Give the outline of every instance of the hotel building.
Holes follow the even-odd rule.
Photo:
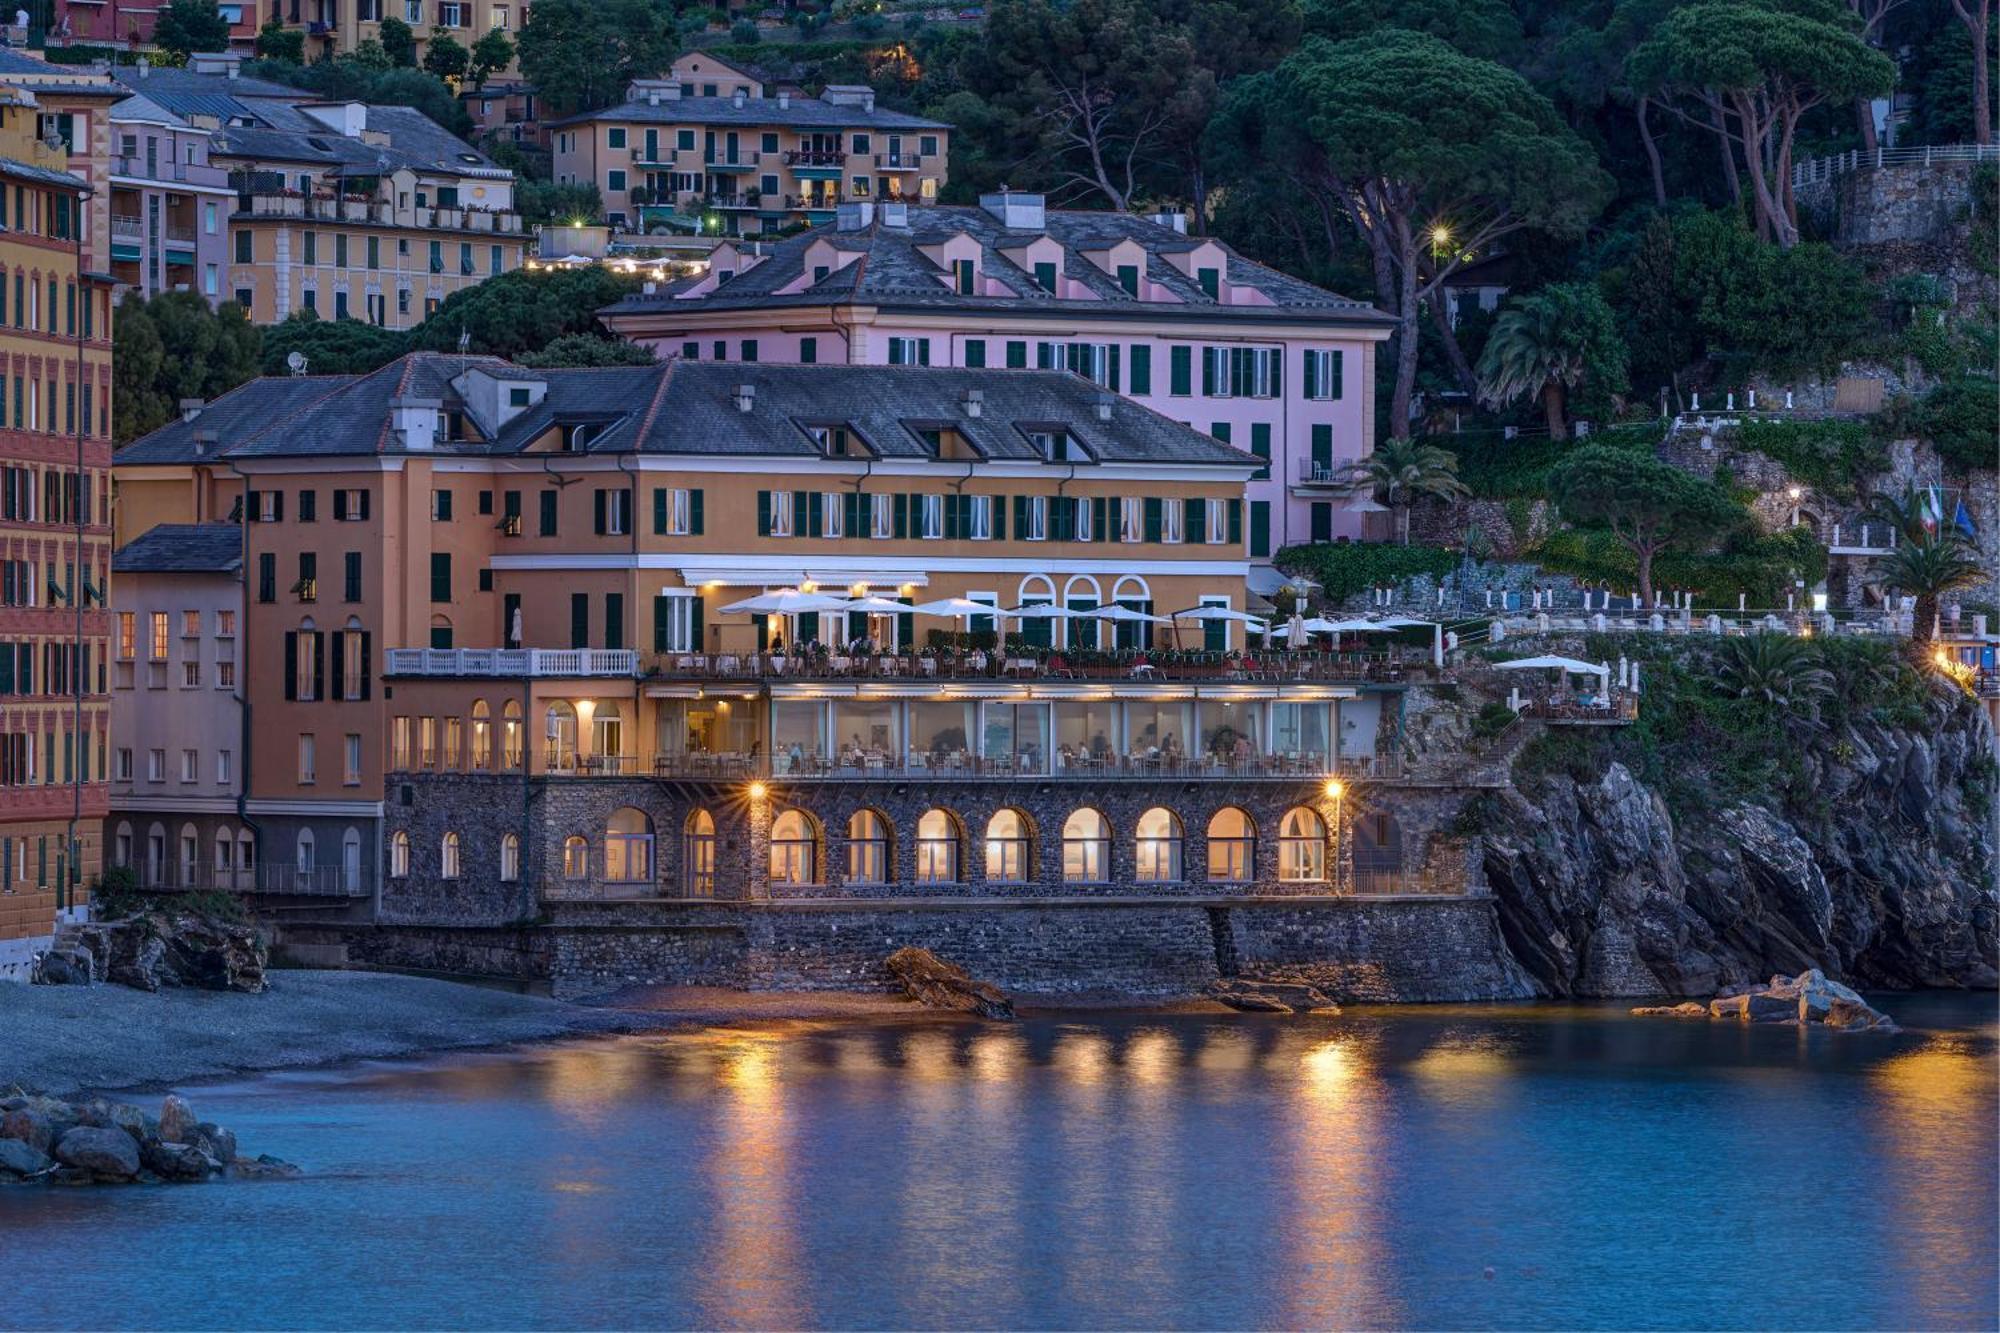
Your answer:
[[[1277,589],[1269,558],[1288,544],[1364,535],[1373,502],[1347,494],[1340,468],[1372,452],[1374,346],[1386,338],[1392,321],[1375,310],[1240,257],[1219,241],[1185,235],[1181,218],[1047,209],[1041,195],[988,195],[977,208],[847,204],[833,222],[770,245],[724,243],[712,253],[707,274],[632,295],[603,313],[612,329],[667,356],[689,360],[1062,369],[1259,457],[1247,494],[1247,548],[1260,594]]]
[[[1345,838],[1329,773],[1393,780],[1401,683],[1254,673],[1240,662],[1249,563],[1242,493],[1258,459],[1075,375],[1056,371],[672,361],[649,367],[533,371],[488,358],[414,354],[369,375],[266,379],[247,384],[120,451],[121,531],[242,520],[245,594],[231,656],[245,710],[240,775],[259,891],[342,895],[383,920],[502,924],[569,900],[947,896],[1016,886],[1060,893],[1329,891],[1356,860],[1398,872],[1405,850],[1388,813]],[[735,604],[786,587],[865,603],[758,613]],[[183,621],[205,662],[221,660],[205,614]],[[175,617],[204,606],[192,591],[132,610]],[[1173,624],[1144,618],[1201,607],[1222,618]],[[1002,616],[1035,603],[1058,607],[1057,618]],[[223,832],[193,821],[196,856]],[[1061,619],[1115,605],[1120,619]],[[169,757],[194,742],[148,740]]]
[[[34,954],[49,942],[61,914],[76,907],[100,866],[100,835],[106,806],[108,577],[110,549],[111,292],[109,280],[88,268],[86,238],[102,208],[70,165],[61,136],[49,133],[34,93],[0,86],[0,410],[0,720],[0,979],[25,979]]]
[[[734,236],[773,231],[803,221],[826,221],[847,200],[934,202],[947,174],[950,125],[876,107],[873,89],[829,84],[816,99],[784,87],[768,93],[764,83],[697,50],[681,55],[663,79],[634,81],[623,104],[548,123],[556,181],[595,184],[602,198],[607,222],[634,230],[679,229]]]

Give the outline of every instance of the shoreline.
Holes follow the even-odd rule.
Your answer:
[[[358,1061],[497,1049],[589,1037],[631,1035],[751,1022],[870,1020],[961,1022],[965,1015],[927,1009],[899,996],[857,992],[746,992],[723,988],[641,987],[582,1004],[458,981],[389,972],[284,968],[271,974],[271,989],[256,995],[175,989],[151,993],[113,986],[0,986],[0,1087],[68,1098],[104,1093],[149,1093],[249,1074],[334,1067]],[[1211,1012],[1222,1008],[1200,1001],[1154,1003],[1104,995],[1054,1007],[1024,1006],[1023,1012]]]

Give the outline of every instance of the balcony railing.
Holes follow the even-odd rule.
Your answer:
[[[638,755],[579,754],[567,750],[549,749],[543,752],[543,771],[550,774],[599,777],[628,777],[646,775],[652,770]]]
[[[315,221],[369,223],[504,234],[521,234],[523,226],[520,214],[458,206],[427,206],[398,210],[387,201],[318,195],[240,192],[235,210],[238,216],[296,218]]]
[[[141,891],[163,893],[214,891],[330,897],[363,897],[371,894],[373,877],[367,867],[349,868],[337,865],[298,866],[287,864],[259,865],[252,869],[220,868],[208,863],[133,867]]]
[[[844,200],[844,196],[837,194],[825,196],[810,196],[784,195],[785,209],[792,210],[828,211],[834,209]]]
[[[220,169],[175,161],[148,160],[138,156],[119,155],[113,158],[112,174],[166,182],[187,182],[191,179],[221,181],[224,174]],[[191,172],[207,172],[207,176],[192,176]]]
[[[1893,550],[1899,542],[1899,532],[1893,524],[1864,522],[1852,525],[1834,524],[1828,544],[1830,553],[1848,555],[1883,555]]]
[[[734,753],[687,753],[655,756],[645,771],[658,778],[723,781],[762,778],[782,780],[840,780],[993,781],[1018,780],[1133,781],[1199,779],[1276,779],[1312,781],[1335,775],[1360,780],[1392,780],[1404,776],[1403,760],[1391,755],[1345,756],[1336,761],[1319,752],[1246,755],[1114,754],[1045,755],[1028,753],[992,758],[956,750],[935,753],[819,755],[783,753],[775,757]],[[621,767],[618,773],[629,777],[633,771]]]
[[[839,679],[1135,681],[1364,682],[1401,680],[1409,669],[1429,663],[1429,649],[1403,648],[1335,653],[1228,653],[1202,650],[1032,651],[956,655],[726,654],[668,653],[647,658],[647,675],[806,680]]]
[[[731,155],[725,151],[718,152],[705,152],[701,163],[710,170],[720,169],[733,171],[755,169],[761,165],[764,155],[758,151],[741,152]]]
[[[915,154],[885,152],[874,155],[874,166],[879,170],[921,170],[925,159]]]
[[[787,151],[782,155],[785,165],[795,167],[837,167],[844,166],[848,156],[844,151],[819,149],[796,149]]]
[[[114,239],[143,243],[147,235],[146,223],[142,217],[118,214],[112,214],[111,219],[111,232]],[[168,222],[162,222],[161,232],[165,240],[172,243],[191,244],[196,241],[196,229],[191,225]]]
[[[1298,462],[1296,484],[1305,487],[1347,489],[1352,486],[1352,475],[1345,470],[1344,465],[1316,461],[1310,458],[1300,458]]]
[[[638,671],[638,654],[631,650],[589,649],[392,649],[387,651],[385,675],[548,677],[633,677]]]

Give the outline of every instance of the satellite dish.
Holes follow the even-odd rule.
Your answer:
[[[302,352],[295,350],[287,355],[286,364],[294,375],[303,375],[307,369],[308,360]]]

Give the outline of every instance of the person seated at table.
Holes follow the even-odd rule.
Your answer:
[[[1179,758],[1180,751],[1179,744],[1174,733],[1168,733],[1165,737],[1161,748],[1164,756],[1168,758]]]
[[[1093,757],[1101,760],[1109,757],[1111,753],[1111,748],[1105,733],[1100,730],[1093,735],[1090,742],[1090,750]]]
[[[794,772],[799,770],[803,762],[803,751],[800,743],[794,741],[789,748],[787,759],[787,772]]]
[[[988,658],[984,649],[974,649],[969,660],[971,668],[974,672],[984,672],[988,664]]]

